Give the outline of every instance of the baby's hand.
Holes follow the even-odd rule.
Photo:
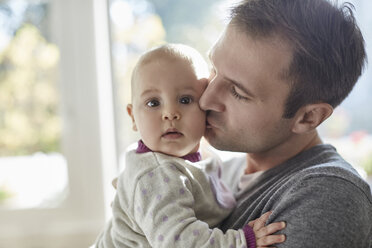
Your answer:
[[[117,177],[113,179],[112,181],[112,185],[116,191],[117,189],[117,185],[118,177]],[[110,204],[111,208],[113,204],[113,203],[112,201]]]
[[[118,178],[117,177],[113,179],[112,181],[112,185],[116,191],[117,188],[117,184]]]
[[[269,211],[257,219],[254,220],[249,222],[248,224],[253,230],[255,234],[256,242],[256,246],[257,248],[266,247],[277,243],[281,243],[285,241],[285,235],[281,234],[277,235],[270,235],[280,230],[284,229],[286,225],[285,222],[278,222],[272,223],[266,226],[265,225],[265,224],[271,213],[270,211]]]

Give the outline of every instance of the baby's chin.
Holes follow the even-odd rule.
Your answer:
[[[171,156],[178,157],[183,157],[189,154],[191,154],[197,152],[199,148],[199,144],[188,147],[186,150],[185,147],[182,149],[181,149],[175,145],[170,145],[170,147],[164,147],[157,149],[153,149],[149,148],[152,150],[161,153]]]
[[[157,151],[157,152],[165,154],[170,156],[177,157],[183,157],[193,152],[190,151],[188,152],[186,151],[182,152],[178,151],[174,151],[166,149],[161,149]]]

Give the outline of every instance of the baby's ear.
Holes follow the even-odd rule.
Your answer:
[[[128,104],[127,107],[127,112],[130,117],[131,117],[132,121],[132,126],[133,124],[132,128],[134,131],[138,131],[135,121],[133,113],[133,106],[132,104]]]

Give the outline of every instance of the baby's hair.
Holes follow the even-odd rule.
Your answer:
[[[158,59],[179,59],[184,61],[188,63],[191,67],[196,75],[197,79],[206,78],[209,76],[209,71],[208,66],[202,55],[195,49],[189,46],[181,44],[166,44],[154,48],[142,54],[137,63],[132,73],[131,81],[132,89],[135,80],[136,74],[139,68],[151,62],[155,62]]]

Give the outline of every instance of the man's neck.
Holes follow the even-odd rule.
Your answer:
[[[286,161],[300,153],[311,148],[312,147],[317,145],[322,144],[322,142],[316,130],[312,132],[301,136],[296,136],[284,143],[279,146],[264,152],[260,153],[247,153],[247,166],[245,170],[245,174],[253,173],[259,171],[264,171],[272,168]]]

